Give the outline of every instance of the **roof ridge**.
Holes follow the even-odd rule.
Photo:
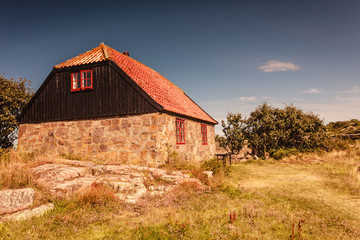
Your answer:
[[[71,66],[78,65],[86,64],[84,63],[77,63],[77,61],[79,61],[84,58],[88,58],[87,59],[86,63],[96,62],[100,62],[106,60],[107,60],[103,53],[101,43],[99,46],[87,51],[72,58],[54,66],[54,68],[59,68],[70,67],[66,65],[70,62],[72,62],[73,63],[69,65]],[[103,59],[99,59],[95,60],[91,56],[89,59],[89,54],[92,54],[97,53],[95,52],[100,50],[101,52],[101,56],[97,56]]]
[[[108,46],[103,43],[105,42],[101,42],[99,46],[102,52],[103,56],[105,60],[111,60],[111,57],[108,53],[107,48]]]

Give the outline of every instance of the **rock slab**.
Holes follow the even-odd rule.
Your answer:
[[[0,215],[11,213],[25,209],[29,207],[33,204],[34,196],[35,198],[35,193],[34,189],[30,188],[23,188],[25,189],[5,190],[1,190],[0,193]]]
[[[115,196],[124,201],[130,203],[134,203],[145,194],[155,195],[159,195],[172,190],[178,185],[189,182],[191,182],[202,185],[198,179],[192,178],[187,174],[175,171],[167,171],[163,169],[131,165],[108,165],[77,161],[68,160],[64,161],[62,159],[61,163],[50,163],[33,168],[34,180],[40,185],[48,189],[51,194],[57,197],[71,197],[83,189],[90,187],[93,184],[101,184],[114,190]]]
[[[1,217],[0,218],[0,222],[3,221],[8,221],[8,220],[12,221],[16,221],[28,219],[32,217],[35,217],[40,216],[47,212],[48,211],[53,209],[54,207],[55,206],[51,203],[47,204],[45,204],[40,206],[36,208],[31,209],[27,209],[10,214],[7,214]]]

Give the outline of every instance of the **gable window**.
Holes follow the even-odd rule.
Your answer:
[[[203,145],[207,145],[207,125],[203,124],[201,124],[201,129],[202,143]]]
[[[88,89],[93,89],[93,83],[92,70],[80,70],[82,71],[78,72],[71,73],[71,91],[78,91]]]
[[[178,119],[177,117],[176,122],[176,144],[185,144],[185,121],[182,119]]]

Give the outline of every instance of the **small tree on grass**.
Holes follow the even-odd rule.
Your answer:
[[[244,145],[245,139],[244,131],[245,127],[245,121],[247,121],[241,117],[243,116],[239,113],[228,113],[227,118],[227,122],[223,121],[220,123],[223,128],[222,130],[225,136],[221,137],[216,138],[219,142],[221,147],[223,147],[230,155],[230,165],[231,163],[231,155],[234,154],[238,154]]]
[[[30,87],[30,81],[26,80],[25,78],[21,78],[17,81],[13,79],[7,79],[2,75],[0,73],[0,148],[8,148],[13,146],[13,143],[16,137],[16,131],[18,127],[18,123],[17,119],[20,115],[23,109],[26,105],[33,95],[33,91]]]

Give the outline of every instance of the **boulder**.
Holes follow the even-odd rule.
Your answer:
[[[65,180],[72,179],[83,176],[88,172],[88,168],[86,167],[79,167],[71,166],[63,164],[45,164],[40,166],[39,166],[32,169],[33,172],[36,178],[38,183],[43,186],[48,186],[49,184],[52,188],[53,187],[60,183],[64,182]]]
[[[75,193],[81,189],[88,187],[95,182],[97,178],[94,176],[88,176],[84,177],[81,177],[68,180],[61,182],[59,182],[51,186],[50,191],[51,194],[58,197],[70,197]]]
[[[23,188],[25,189],[7,190],[1,190],[0,193],[0,215],[5,214],[11,213],[28,208],[29,207],[33,204],[34,196],[35,198],[35,193],[34,189],[30,188]]]
[[[213,176],[213,171],[203,171],[204,174],[207,175],[208,179],[212,178]]]
[[[32,217],[40,216],[47,212],[48,211],[54,208],[54,205],[51,203],[47,204],[45,204],[35,208],[31,209],[27,209],[10,214],[7,214],[1,217],[0,216],[0,221],[9,221],[7,220],[14,221],[23,220],[28,219]]]

